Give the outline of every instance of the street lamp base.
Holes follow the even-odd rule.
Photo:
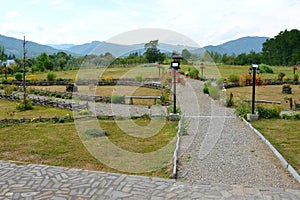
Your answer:
[[[180,116],[179,113],[175,113],[174,115],[174,113],[170,113],[169,116],[169,120],[172,121],[176,121],[180,120]]]
[[[250,121],[258,120],[259,119],[259,115],[257,114],[247,114],[247,120]]]

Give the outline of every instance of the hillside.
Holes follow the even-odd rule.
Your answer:
[[[0,46],[4,46],[6,55],[13,54],[17,57],[21,57],[23,53],[23,41],[19,39],[14,38],[1,35],[0,36]],[[42,45],[34,42],[28,41],[26,45],[27,49],[27,56],[31,57],[32,56],[36,56],[44,52],[48,53],[46,54],[51,54],[59,52],[59,50],[53,48],[46,45]]]
[[[233,54],[237,55],[243,53],[250,53],[250,51],[259,52],[263,51],[262,50],[262,44],[269,38],[265,37],[245,37],[234,40],[224,43],[220,45],[214,46],[210,45],[203,48],[207,50],[210,52],[217,52],[221,54],[225,54],[225,53],[229,55]]]

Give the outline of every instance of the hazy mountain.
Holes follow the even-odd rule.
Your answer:
[[[18,39],[1,35],[0,36],[0,46],[4,46],[5,50],[5,53],[8,55],[13,54],[17,57],[21,57],[23,54],[23,40]],[[59,52],[60,51],[56,49],[48,46],[46,45],[42,45],[34,42],[28,41],[27,40],[26,46],[27,52],[27,56],[36,56],[42,53],[42,52],[46,52],[47,54],[51,54]]]
[[[61,50],[67,50],[76,45],[73,44],[48,44],[46,45],[56,49]]]
[[[263,51],[262,50],[262,44],[269,38],[265,37],[245,37],[234,40],[224,43],[220,45],[214,46],[210,45],[203,48],[207,50],[210,52],[217,52],[221,54],[225,54],[225,53],[229,55],[233,54],[238,55],[242,53],[250,53],[250,51],[259,52]]]
[[[99,55],[104,53],[109,52],[115,56],[126,56],[132,53],[139,52],[137,53],[141,55],[145,52],[144,48],[144,44],[124,45],[110,43],[97,41],[80,45],[66,44],[57,44],[43,45],[33,42],[28,41],[26,45],[27,49],[27,56],[36,56],[44,52],[48,54],[52,54],[61,51],[75,55],[81,55],[94,54]],[[261,52],[262,48],[262,44],[266,41],[267,37],[244,37],[239,39],[227,42],[223,44],[215,46],[210,45],[203,48],[199,48],[181,45],[175,45],[160,43],[158,47],[161,51],[169,54],[175,51],[179,53],[184,49],[188,49],[192,53],[203,54],[204,50],[213,51],[222,54],[226,53],[226,54],[230,55],[233,53],[237,55],[241,53],[249,53],[250,51]],[[23,41],[15,38],[0,35],[0,46],[4,46],[6,55],[13,54],[17,56],[17,57],[21,57],[23,52],[22,45]]]

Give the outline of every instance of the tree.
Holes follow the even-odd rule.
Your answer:
[[[186,49],[183,49],[182,52],[182,57],[187,60],[191,58],[190,57],[193,55]]]
[[[149,63],[155,63],[156,61],[161,62],[163,62],[165,60],[166,56],[165,54],[160,52],[161,51],[157,48],[158,44],[158,40],[154,40],[147,43],[144,46],[144,47],[146,50],[146,52],[144,54],[146,58]]]
[[[267,40],[263,45],[263,60],[266,64],[273,65],[294,65],[298,62],[300,61],[300,31],[296,29],[294,29],[290,31],[284,30],[286,31],[281,31],[278,35],[273,38]]]
[[[36,57],[37,62],[36,64],[37,68],[41,71],[44,71],[45,69],[49,70],[53,70],[53,64],[50,59],[48,55],[46,54],[48,53],[43,52],[45,53],[43,53]]]
[[[5,78],[7,81],[7,75],[8,69],[6,65],[6,62],[4,61],[8,60],[6,58],[4,46],[0,46],[0,58],[1,64],[0,62],[2,69],[2,70],[5,74]]]

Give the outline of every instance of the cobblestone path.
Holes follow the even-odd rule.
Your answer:
[[[171,179],[153,178],[138,176],[99,172],[66,168],[32,164],[26,165],[18,165],[8,162],[0,161],[0,199],[24,199],[28,200],[35,199],[53,199],[57,200],[72,199],[76,200],[91,199],[97,200],[100,199],[147,199],[151,200],[176,199],[300,199],[300,190],[288,190],[265,187],[256,188],[252,187],[244,187],[240,185],[212,184],[197,182],[191,183],[176,181]]]

